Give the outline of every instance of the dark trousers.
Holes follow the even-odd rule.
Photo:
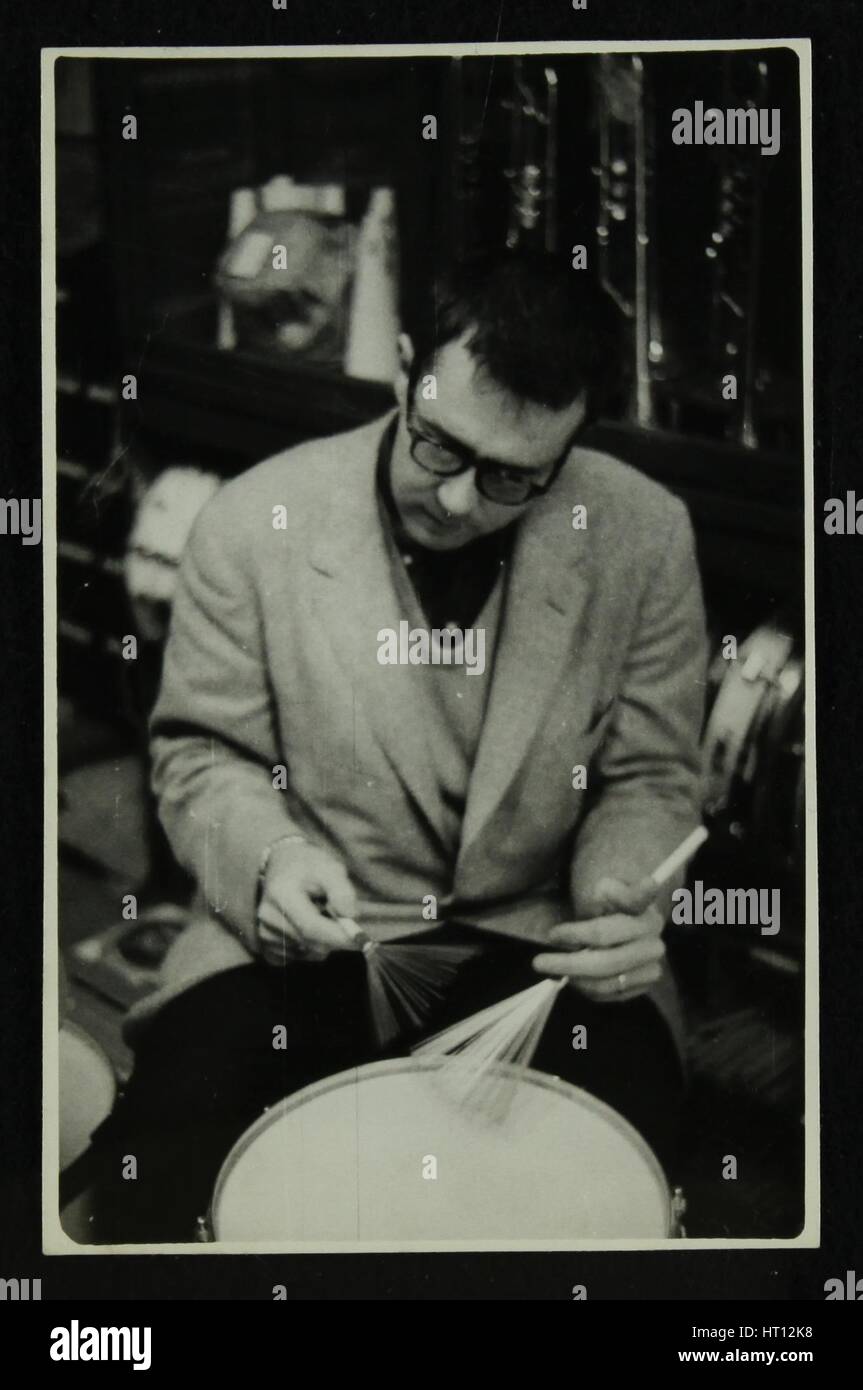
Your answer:
[[[369,1018],[364,957],[355,952],[336,952],[323,962],[291,964],[285,971],[253,963],[215,975],[167,1004],[138,1040],[133,1076],[113,1112],[94,1138],[89,1179],[95,1182],[94,1242],[180,1242],[194,1239],[197,1217],[206,1215],[219,1169],[231,1146],[267,1106],[317,1080],[374,1060],[405,1055],[414,1041],[540,980],[529,966],[536,948],[483,936],[487,949],[462,967],[446,998],[418,1034],[408,1035],[387,1050],[376,1046]],[[648,999],[621,1004],[593,1004],[572,988],[560,992],[531,1066],[585,1088],[611,1105],[641,1132],[673,1179],[683,1079],[675,1048],[665,1022]],[[442,928],[423,939],[481,939],[469,930]],[[573,1050],[573,1028],[581,1023],[587,1027],[587,1048]],[[287,1047],[273,1048],[274,1028],[286,1028]],[[135,1179],[123,1176],[130,1158],[135,1159]]]

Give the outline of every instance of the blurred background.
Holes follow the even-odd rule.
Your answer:
[[[468,58],[217,60],[59,59],[56,65],[57,369],[61,831],[61,944],[69,979],[68,1016],[100,1045],[116,1078],[130,1066],[120,1029],[126,1007],[156,986],[161,955],[194,909],[194,889],[173,860],[147,793],[146,720],[156,692],[177,564],[196,513],[223,481],[280,448],[371,420],[391,406],[397,329],[409,321],[434,261],[491,247],[537,245],[566,255],[581,245],[620,309],[625,351],[617,394],[589,440],[657,478],[687,502],[695,525],[714,650],[704,741],[711,839],[691,869],[707,885],[781,889],[781,932],[764,938],[753,927],[669,928],[669,946],[690,1011],[692,1079],[683,1174],[691,1236],[791,1236],[802,1225],[803,863],[803,514],[799,97],[795,54],[774,48],[763,52]],[[779,107],[783,143],[775,158],[748,147],[673,145],[671,112],[699,101],[722,108]],[[738,1181],[716,1182],[725,1153],[738,1156]],[[137,636],[137,660],[123,659],[123,638]],[[727,634],[738,642],[737,662],[720,654]],[[721,389],[732,372],[737,395]]]

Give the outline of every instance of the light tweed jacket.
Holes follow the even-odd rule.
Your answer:
[[[435,825],[440,793],[429,753],[441,715],[421,666],[399,680],[376,660],[378,631],[400,621],[375,495],[375,461],[386,418],[343,435],[301,445],[260,464],[225,486],[199,516],[183,560],[159,701],[152,720],[154,780],[162,818],[178,859],[196,876],[212,915],[181,938],[166,966],[166,990],[247,957],[253,938],[258,870],[266,846],[295,829],[332,848],[344,861],[360,895],[362,919],[381,938],[429,928],[420,910],[426,894],[439,898],[438,915],[541,941],[550,926],[573,915],[586,891],[603,875],[636,876],[651,871],[700,819],[700,737],[706,653],[701,594],[690,523],[684,506],[662,488],[611,457],[576,448],[549,493],[537,499],[519,524],[485,720],[471,776],[458,853],[443,856]],[[653,995],[674,1026],[673,996],[665,979]],[[587,790],[573,789],[572,769],[587,766]],[[274,790],[274,767],[287,767],[288,789]],[[576,503],[587,508],[587,528],[572,528]],[[274,507],[287,507],[287,529],[273,527]]]

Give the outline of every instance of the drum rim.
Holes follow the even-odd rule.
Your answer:
[[[260,1134],[299,1106],[352,1082],[357,1083],[371,1073],[375,1077],[407,1071],[434,1071],[451,1059],[402,1057],[365,1063],[319,1080],[284,1098],[263,1112],[243,1133],[228,1152],[219,1170],[209,1207],[207,1221],[213,1240],[221,1240],[217,1227],[218,1205],[229,1175]],[[498,1074],[522,1080],[550,1091],[568,1100],[576,1100],[610,1123],[613,1128],[630,1140],[650,1169],[658,1184],[668,1210],[666,1239],[673,1235],[672,1188],[658,1158],[645,1139],[628,1120],[606,1102],[557,1076],[502,1061],[494,1066]]]

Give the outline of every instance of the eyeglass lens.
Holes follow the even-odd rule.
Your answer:
[[[495,466],[473,463],[456,455],[445,447],[419,436],[414,443],[413,456],[421,466],[441,477],[454,476],[472,466],[476,468],[476,485],[479,492],[490,500],[506,503],[516,503],[526,500],[533,490],[533,479],[519,479],[511,474],[498,471]]]

